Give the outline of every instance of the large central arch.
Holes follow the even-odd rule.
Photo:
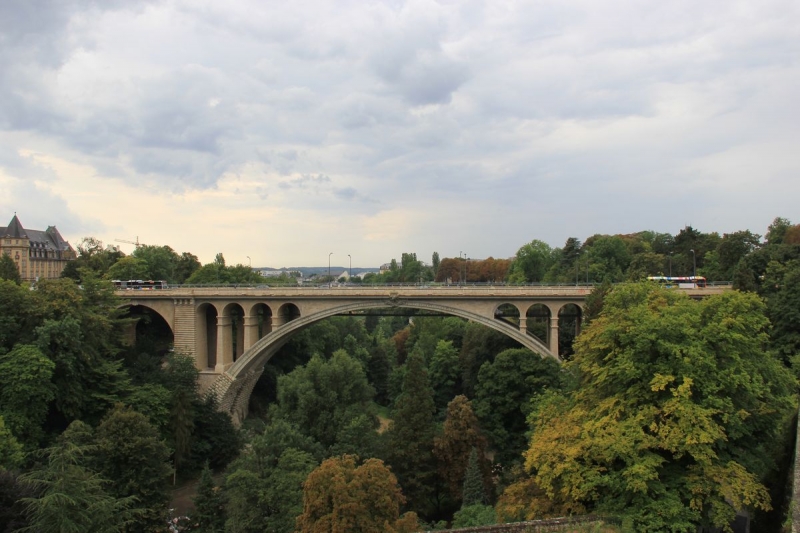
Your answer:
[[[548,348],[537,339],[513,327],[507,322],[460,309],[428,302],[405,301],[401,302],[373,301],[369,302],[354,302],[334,307],[303,317],[295,319],[269,333],[258,341],[231,365],[229,369],[216,380],[211,389],[218,397],[221,409],[229,412],[238,424],[246,416],[250,394],[266,363],[294,334],[321,320],[338,315],[344,315],[363,310],[393,307],[426,310],[460,317],[484,325],[508,336],[527,348],[543,357],[550,357],[561,363],[560,358],[552,353]]]
[[[248,373],[265,364],[289,339],[292,335],[321,320],[338,315],[345,315],[352,312],[370,309],[393,307],[418,309],[438,312],[463,318],[489,327],[510,337],[532,351],[544,357],[550,357],[561,363],[560,358],[551,353],[545,345],[532,336],[524,334],[506,322],[486,317],[467,311],[433,303],[409,301],[394,305],[387,305],[387,302],[361,302],[351,303],[332,308],[293,320],[265,336],[257,342],[232,365],[226,373],[232,378],[237,379],[240,375]]]

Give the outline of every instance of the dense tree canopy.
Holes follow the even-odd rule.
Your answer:
[[[413,513],[399,514],[405,499],[395,477],[379,459],[368,459],[358,466],[355,456],[345,455],[328,459],[309,475],[304,485],[303,500],[303,511],[297,520],[298,531],[302,533],[411,533],[418,531],[417,517]]]
[[[566,365],[580,376],[580,386],[572,395],[550,394],[540,401],[533,415],[534,433],[525,461],[535,483],[545,491],[531,498],[529,509],[547,508],[541,498],[550,498],[562,503],[555,508],[590,509],[631,518],[638,531],[694,531],[701,525],[720,527],[729,523],[740,508],[770,508],[769,496],[760,481],[775,465],[771,462],[786,419],[794,409],[795,382],[778,360],[763,349],[767,342],[764,306],[754,294],[730,292],[697,302],[677,292],[639,284],[618,287],[606,297],[602,313],[578,340],[573,360]]]

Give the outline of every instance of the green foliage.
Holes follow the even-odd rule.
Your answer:
[[[193,498],[194,510],[192,513],[192,521],[198,526],[193,530],[202,533],[223,533],[225,530],[225,501],[221,489],[215,485],[212,475],[212,472],[207,463],[202,471],[199,485],[195,497]]]
[[[265,281],[261,275],[254,271],[248,266],[239,264],[232,266],[226,266],[225,260],[222,254],[218,253],[215,258],[214,262],[195,269],[185,281],[188,284],[197,284],[201,285],[206,284],[218,285],[239,284],[261,284]]]
[[[680,293],[642,284],[616,287],[606,298],[603,312],[577,341],[574,359],[566,366],[579,372],[582,386],[570,395],[549,394],[539,401],[532,417],[534,431],[525,464],[545,493],[533,497],[531,506],[547,507],[542,501],[549,498],[559,505],[627,516],[639,531],[694,531],[700,526],[724,527],[741,508],[769,508],[769,497],[760,480],[772,469],[785,420],[794,411],[795,382],[778,360],[762,350],[767,340],[763,303],[753,294],[729,292],[697,302]]]
[[[0,254],[0,280],[6,280],[17,284],[21,284],[21,277],[16,264],[9,254]]]
[[[227,501],[227,519],[226,530],[237,533],[270,531],[288,533],[294,531],[295,519],[302,511],[302,486],[307,476],[317,466],[321,451],[320,446],[289,423],[278,419],[265,429],[264,433],[253,438],[250,444],[236,461],[231,464],[224,488]]]
[[[475,411],[482,427],[489,439],[492,447],[496,452],[495,461],[506,465],[517,461],[526,444],[525,432],[527,428],[526,420],[531,399],[536,395],[550,388],[561,388],[561,368],[553,359],[542,357],[526,349],[517,348],[503,351],[496,356],[493,362],[485,362],[479,372],[474,401]]]
[[[334,446],[341,429],[362,413],[366,413],[374,420],[374,415],[370,413],[374,390],[368,383],[365,372],[361,364],[342,350],[334,353],[332,358],[328,362],[315,355],[305,367],[298,368],[289,374],[279,378],[278,385],[279,416],[294,421],[303,432],[312,437],[326,447]]]
[[[42,426],[48,411],[48,405],[55,395],[51,381],[55,367],[54,363],[42,354],[34,345],[17,345],[8,353],[0,356],[0,417],[4,418],[9,428],[16,438],[30,448],[36,447],[43,436]]]
[[[434,391],[434,402],[438,409],[444,409],[447,405],[460,391],[461,369],[458,351],[453,345],[451,341],[439,340],[437,344],[430,363],[430,381]]]
[[[39,496],[23,498],[29,525],[20,531],[48,533],[118,532],[131,523],[134,513],[130,510],[134,502],[132,497],[116,497],[105,490],[109,482],[86,466],[87,456],[93,451],[88,447],[72,441],[68,431],[54,447],[44,450],[42,454],[44,461],[31,471],[21,476],[22,480],[36,488]]]
[[[471,322],[466,325],[463,337],[463,342],[460,354],[461,365],[463,374],[462,379],[463,392],[469,397],[474,397],[479,371],[484,363],[493,361],[496,355],[507,349],[518,348],[518,344],[507,336],[499,332],[476,323]]]
[[[619,282],[625,279],[625,274],[631,262],[631,255],[625,241],[618,235],[595,235],[586,240],[586,244],[589,254],[588,258],[590,274],[590,281],[604,281]]]
[[[375,335],[373,338],[370,350],[369,362],[367,368],[367,375],[369,382],[375,390],[375,400],[379,405],[388,406],[391,400],[389,392],[389,378],[396,360],[396,350],[393,344],[388,339]]]
[[[5,280],[0,280],[0,352],[4,353],[10,350],[18,343],[30,343],[32,339],[31,332],[37,320],[37,314],[34,300],[31,296],[30,291],[11,281]]]
[[[447,406],[447,414],[441,434],[434,439],[434,454],[438,462],[439,474],[446,484],[453,501],[464,501],[466,505],[473,503],[486,503],[489,499],[485,496],[492,493],[493,488],[489,462],[486,458],[487,442],[481,431],[469,400],[465,396],[461,395],[454,398]],[[474,459],[476,472],[468,472],[472,459]],[[465,487],[469,490],[469,494],[461,494]],[[477,479],[467,479],[470,475]]]
[[[164,279],[162,278],[152,278],[146,261],[142,259],[132,256],[128,256],[120,259],[108,269],[104,276],[105,279],[114,280],[135,280]]]
[[[79,242],[76,247],[77,251],[77,259],[67,262],[64,269],[61,274],[61,278],[68,278],[79,283],[83,281],[84,274],[92,275],[96,277],[103,277],[115,263],[126,255],[114,247],[105,247],[102,241],[91,237],[86,237]]]
[[[154,427],[149,423],[145,416],[128,408],[117,406],[108,414],[97,428],[94,441],[96,445],[95,460],[101,475],[110,480],[109,493],[118,498],[135,497],[137,508],[141,510],[141,515],[135,520],[135,531],[154,531],[163,526],[168,498],[166,482],[171,470],[168,464],[169,450]]]
[[[4,418],[0,415],[0,472],[7,470],[13,469],[21,465],[24,457],[22,445],[17,440],[11,432],[5,425]]]
[[[492,525],[497,523],[496,514],[492,506],[481,504],[474,504],[463,507],[454,514],[452,528],[462,528]]]
[[[14,471],[5,470],[0,466],[0,531],[6,533],[20,530],[28,525],[24,510],[22,499],[37,496],[31,485],[22,481]]]
[[[483,504],[487,502],[486,494],[484,488],[484,476],[479,461],[477,448],[473,446],[470,451],[462,485],[462,508]]]
[[[392,422],[387,432],[387,441],[389,462],[400,483],[407,498],[410,508],[421,511],[423,515],[431,511],[433,492],[436,480],[433,444],[435,429],[434,417],[435,407],[432,390],[422,356],[413,352],[408,358],[407,369],[401,394],[395,404]]]
[[[218,409],[215,395],[209,395],[204,398],[195,400],[193,407],[194,418],[191,445],[191,464],[189,469],[197,469],[207,461],[212,468],[218,469],[226,466],[237,456],[242,446],[242,442],[239,432],[234,426],[229,414],[223,412]]]
[[[555,257],[552,248],[544,242],[538,240],[534,240],[523,246],[518,250],[509,270],[508,279],[509,283],[522,283],[541,282],[555,261]]]
[[[767,245],[776,245],[783,244],[786,233],[792,226],[791,222],[788,219],[777,216],[769,226],[765,238]]]

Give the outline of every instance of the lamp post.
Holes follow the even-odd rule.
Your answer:
[[[693,276],[696,276],[696,253],[694,249],[690,249],[691,254],[692,252],[693,258]]]
[[[330,259],[333,252],[330,252],[329,255],[329,264],[328,273],[329,281],[330,283],[331,271],[331,261]]]
[[[459,262],[459,284],[461,284],[463,280],[462,281],[461,272],[461,266]],[[459,251],[459,260],[463,259],[462,258],[462,251]]]
[[[348,254],[349,262],[350,260],[349,269],[349,278],[352,278],[352,258],[350,254]]]
[[[248,260],[248,265],[251,269],[252,268],[251,261],[251,260],[250,256],[246,256]]]

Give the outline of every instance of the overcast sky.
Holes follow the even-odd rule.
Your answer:
[[[570,235],[582,240],[594,233],[628,233],[648,229],[675,234],[686,225],[721,233],[747,229],[762,234],[777,215],[800,223],[800,8],[796,0],[541,1],[453,0],[292,2],[255,0],[1,0],[0,11],[0,226],[16,213],[25,227],[38,230],[54,224],[74,246],[82,237],[134,240],[194,253],[205,263],[221,251],[228,262],[276,267],[326,264],[331,251],[333,265],[373,267],[411,251],[427,262],[435,250],[443,257],[508,257],[532,238],[560,247]]]

